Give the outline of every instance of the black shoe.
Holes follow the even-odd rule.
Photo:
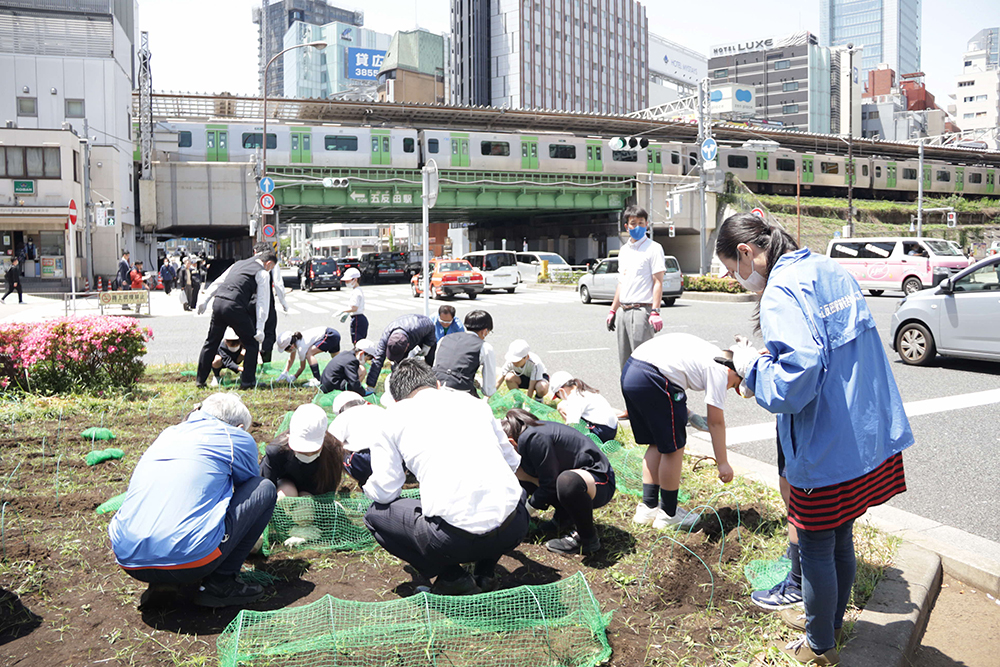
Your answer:
[[[245,385],[241,383],[239,386],[240,391],[241,390],[251,390],[256,389],[257,385],[253,384]]]
[[[141,611],[152,608],[165,606],[170,602],[174,601],[179,591],[179,586],[172,584],[149,584],[147,590],[141,595],[138,608]]]
[[[194,599],[195,604],[213,608],[249,604],[260,598],[263,594],[263,588],[256,584],[245,583],[236,576],[229,577],[207,578],[200,587]]]
[[[472,575],[466,574],[458,579],[450,580],[444,580],[439,576],[431,588],[431,592],[437,595],[447,595],[451,596],[470,595],[477,594],[482,592]]]
[[[196,388],[199,389],[206,389],[208,385],[204,382],[196,382]]]
[[[601,546],[599,538],[596,535],[591,539],[585,542],[581,541],[579,533],[575,531],[564,537],[551,540],[545,543],[547,549],[554,552],[573,555],[580,554],[589,555],[599,550]]]
[[[475,575],[474,579],[481,592],[486,593],[494,591],[499,587],[499,578],[492,576]]]

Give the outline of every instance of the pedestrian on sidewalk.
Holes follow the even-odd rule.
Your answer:
[[[343,281],[351,290],[348,307],[339,315],[342,323],[350,316],[350,332],[352,344],[356,344],[361,340],[367,338],[369,325],[368,319],[364,313],[365,305],[365,299],[360,286],[360,272],[357,268],[351,267],[346,270],[343,275]]]
[[[145,288],[143,263],[141,260],[136,262],[133,268],[130,272],[130,286],[132,290],[142,290]]]
[[[174,282],[176,278],[176,272],[170,262],[169,258],[163,258],[163,264],[158,272],[163,285],[164,293],[169,295],[172,290]]]
[[[184,310],[189,311],[196,309],[201,282],[200,274],[197,270],[192,259],[189,257],[185,258],[183,267],[181,271],[181,286],[186,298],[184,305]]]
[[[7,286],[7,290],[4,296],[0,298],[0,302],[5,303],[5,299],[16,290],[18,295],[18,302],[23,304],[22,285],[22,278],[19,257],[13,256],[11,265],[7,270],[5,274],[5,278]]]
[[[604,442],[615,439],[619,427],[616,412],[598,390],[578,378],[573,378],[571,374],[565,371],[558,371],[550,377],[550,390],[555,398],[561,399],[556,408],[568,424],[584,423],[590,431]]]
[[[799,248],[790,234],[752,214],[737,214],[725,220],[718,233],[715,251],[727,270],[746,290],[761,295],[755,319],[766,348],[762,354],[743,338],[734,346],[732,364],[760,406],[777,415],[779,470],[787,485],[788,520],[797,533],[805,617],[791,607],[780,612],[786,623],[806,634],[781,649],[799,663],[836,664],[840,659],[835,647],[855,578],[856,562],[853,540],[853,522],[872,506],[882,504],[906,489],[901,451],[915,442],[876,324],[857,281],[835,261]]]
[[[590,555],[599,550],[601,545],[594,523],[593,510],[609,503],[615,492],[615,473],[606,456],[592,440],[570,426],[553,422],[542,422],[525,410],[517,408],[508,411],[500,424],[522,460],[516,474],[522,486],[530,495],[525,504],[530,516],[554,506],[556,512],[548,527],[560,531],[576,527],[563,537],[545,542],[546,549],[557,553]]]
[[[129,250],[123,251],[122,256],[118,263],[117,272],[114,284],[112,289],[119,290],[130,290],[132,281],[130,276],[131,268]]]
[[[293,384],[308,365],[313,375],[306,385],[312,387],[320,387],[322,378],[317,357],[320,353],[326,352],[335,357],[339,354],[341,343],[341,334],[335,329],[331,327],[315,327],[302,332],[289,330],[284,332],[278,337],[277,346],[280,351],[288,352],[289,356],[285,369],[278,378],[278,382],[286,381]],[[293,375],[290,370],[297,358],[300,362],[298,370]]]

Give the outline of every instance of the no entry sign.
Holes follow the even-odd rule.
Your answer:
[[[77,208],[75,200],[71,200],[68,207],[69,213],[69,219],[70,223],[75,225],[77,221]]]

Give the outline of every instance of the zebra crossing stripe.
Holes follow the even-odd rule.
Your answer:
[[[297,306],[306,312],[315,313],[324,313],[329,312],[322,308],[306,303],[301,303]]]

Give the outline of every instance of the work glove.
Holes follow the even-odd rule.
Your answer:
[[[349,317],[350,317],[350,313],[346,312],[345,312],[341,314],[340,318],[340,322],[342,323],[346,322]]]
[[[293,379],[288,373],[282,372],[279,376],[276,381],[280,383],[281,382],[287,382],[292,383]]]
[[[264,331],[263,330],[259,330],[255,333],[254,338],[258,343],[262,343],[264,339],[265,335]]]
[[[615,331],[615,325],[616,311],[612,309],[609,312],[606,322],[607,329],[611,332]]]
[[[736,373],[742,378],[746,378],[751,368],[760,355],[748,339],[737,337],[737,343],[729,349],[733,354],[733,363]]]
[[[651,312],[649,316],[648,321],[650,325],[653,329],[655,334],[662,330],[663,326],[663,322],[661,317],[659,313],[655,312]]]
[[[312,378],[306,382],[306,386],[311,388],[315,388],[320,386],[320,381],[314,378]]]
[[[283,304],[282,308],[283,308],[284,313],[286,313],[286,315],[289,311],[287,304]]]
[[[197,314],[200,315],[204,314],[205,311],[207,306],[207,301],[206,301],[204,302],[203,302],[197,306]]]

